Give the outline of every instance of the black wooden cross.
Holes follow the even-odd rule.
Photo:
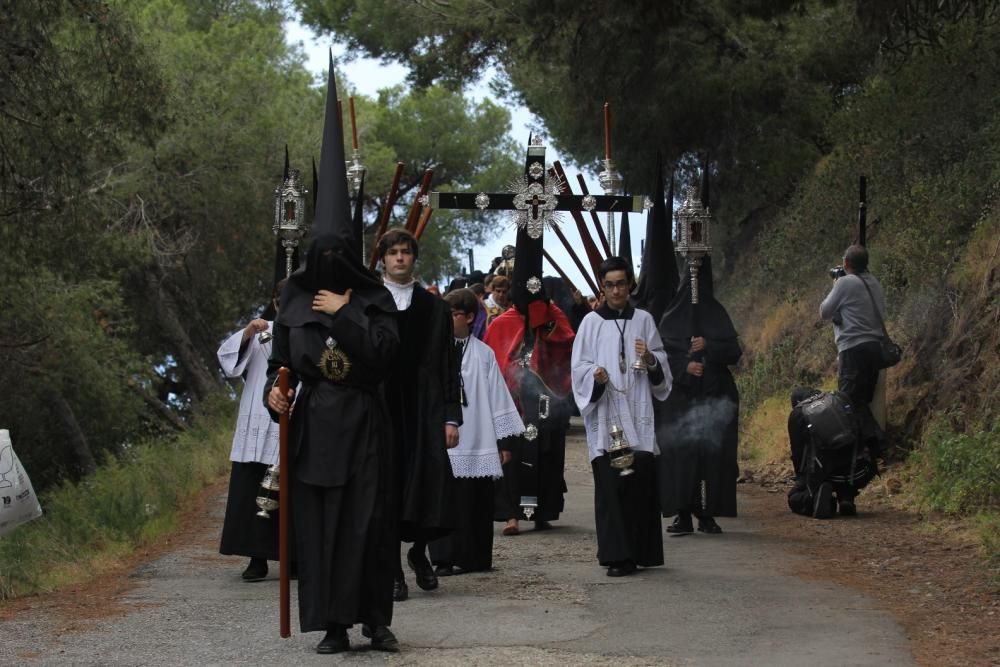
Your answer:
[[[430,192],[428,204],[434,209],[500,211],[513,211],[518,228],[525,228],[532,239],[540,239],[545,226],[552,224],[554,211],[576,212],[583,211],[606,212],[642,212],[645,207],[646,196],[573,195],[560,193],[557,184],[546,184],[545,147],[538,143],[530,143],[527,150],[523,180],[516,182],[512,192],[496,193],[472,193]]]

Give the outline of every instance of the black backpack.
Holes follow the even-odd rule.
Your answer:
[[[812,442],[816,449],[822,451],[831,451],[855,447],[860,437],[861,421],[846,394],[840,391],[835,390],[815,395],[801,402],[798,406],[808,425]]]

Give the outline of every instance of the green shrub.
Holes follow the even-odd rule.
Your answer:
[[[933,508],[952,513],[966,513],[1000,508],[1000,438],[994,429],[981,426],[972,427],[966,432],[955,432],[946,418],[939,418],[931,423],[926,430],[920,447],[915,453],[915,462],[923,480],[921,491],[924,498]]]
[[[0,599],[53,589],[66,583],[86,579],[104,563],[130,553],[135,546],[176,527],[177,509],[183,501],[229,469],[228,454],[232,436],[235,406],[229,398],[220,396],[206,402],[192,428],[179,436],[157,439],[131,446],[121,457],[107,461],[94,474],[77,484],[65,483],[41,495],[42,517],[0,538]]]

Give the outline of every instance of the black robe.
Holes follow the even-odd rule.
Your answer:
[[[629,561],[646,568],[664,564],[661,523],[656,495],[657,483],[656,458],[651,452],[635,452],[631,475],[622,478],[619,470],[612,467],[606,454],[597,457],[591,463],[595,486],[595,523],[598,536],[598,560],[603,567]]]
[[[683,281],[659,326],[673,377],[673,388],[667,400],[656,406],[657,441],[661,451],[659,459],[661,510],[664,516],[672,516],[682,511],[708,517],[733,517],[737,515],[736,488],[739,472],[737,455],[738,435],[739,394],[729,366],[737,363],[742,353],[736,331],[723,306],[714,298],[710,258],[706,258],[699,274],[699,306],[692,308],[690,281]],[[705,352],[689,355],[691,336],[705,337]],[[703,376],[699,378],[687,373],[688,363],[694,359],[705,363]]]
[[[462,424],[462,409],[460,395],[460,360],[455,346],[450,310],[445,302],[419,285],[414,285],[410,308],[396,314],[401,343],[390,367],[386,385],[386,397],[394,433],[395,453],[397,458],[396,487],[399,492],[399,537],[405,541],[429,541],[448,534],[455,525],[454,509],[455,483],[445,441],[445,426],[447,422]]]
[[[379,285],[382,294],[355,291],[349,304],[332,316],[310,312],[311,296],[308,289],[290,281],[282,294],[283,309],[276,322],[265,399],[281,366],[290,368],[290,387],[302,382],[290,423],[291,474],[283,470],[281,484],[292,482],[292,509],[296,539],[300,625],[303,632],[326,630],[330,624],[352,625],[359,622],[375,625],[392,624],[392,590],[398,547],[396,532],[391,435],[381,384],[399,342],[389,294]],[[334,341],[333,350],[342,352],[351,365],[343,376],[319,364]]]

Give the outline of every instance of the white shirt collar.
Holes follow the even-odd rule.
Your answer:
[[[413,291],[416,281],[412,280],[405,284],[401,284],[395,283],[387,279],[383,281],[385,286],[390,292],[396,304],[397,309],[401,311],[408,309],[411,304]]]

